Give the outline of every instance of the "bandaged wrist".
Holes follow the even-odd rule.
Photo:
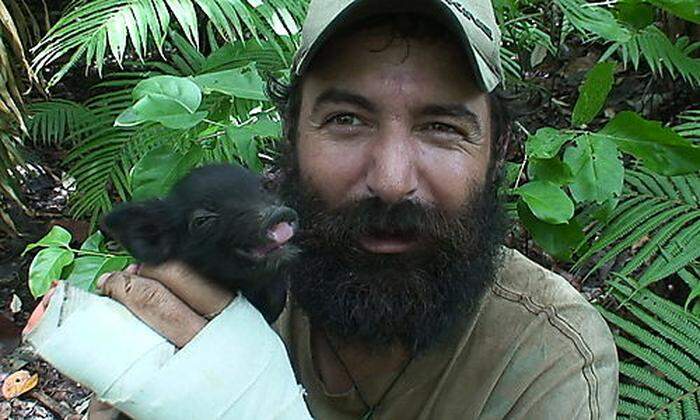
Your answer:
[[[170,343],[130,313],[125,307],[110,299],[88,293],[62,283],[56,289],[41,321],[25,338],[40,356],[66,375],[94,391],[97,397],[136,419],[311,419],[303,398],[303,391],[296,381],[283,343],[255,308],[242,297],[238,297],[179,351]]]

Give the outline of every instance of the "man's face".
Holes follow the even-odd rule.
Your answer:
[[[301,180],[317,193],[330,208],[369,197],[377,197],[389,204],[408,199],[430,204],[454,213],[468,198],[469,192],[480,188],[485,181],[490,159],[490,124],[488,98],[474,83],[464,53],[454,44],[436,40],[394,40],[390,45],[391,35],[386,28],[378,28],[338,39],[326,46],[325,53],[319,56],[304,81],[299,119],[297,154]],[[400,246],[389,241],[368,241],[364,245],[374,252],[401,252],[408,244]]]
[[[493,278],[496,252],[501,235],[500,212],[495,196],[492,175],[488,97],[476,88],[461,49],[447,41],[407,38],[394,35],[389,28],[379,27],[329,41],[304,78],[294,154],[282,186],[283,197],[301,214],[301,261],[291,272],[291,294],[304,309],[312,323],[341,339],[356,340],[377,347],[398,341],[414,352],[425,350],[450,331],[457,321],[469,313]]]

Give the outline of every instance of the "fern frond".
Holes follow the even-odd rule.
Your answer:
[[[673,128],[677,133],[690,140],[696,142],[700,142],[700,110],[689,110],[679,114],[678,119],[683,122]]]
[[[619,281],[611,282],[609,292],[628,311],[616,313],[598,306],[599,310],[606,320],[619,329],[614,338],[619,348],[633,357],[620,362],[620,394],[619,413],[634,418],[696,418],[700,401],[700,342],[700,320],[669,301],[658,296],[646,289],[641,289],[638,283],[624,277]]]
[[[627,169],[625,179],[625,189],[621,203],[606,222],[596,224],[586,236],[586,242],[592,242],[590,248],[581,255],[573,268],[581,269],[595,257],[597,261],[587,269],[587,276],[607,263],[616,259],[624,253],[630,257],[616,269],[623,275],[630,275],[636,273],[641,284],[648,285],[680,270],[700,257],[700,199],[697,193],[700,192],[700,176],[695,174],[671,177],[665,177],[646,170],[637,170]]]

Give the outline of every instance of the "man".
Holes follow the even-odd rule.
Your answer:
[[[617,359],[611,335],[601,317],[565,280],[499,244],[503,233],[502,213],[496,197],[504,131],[496,96],[490,95],[500,79],[499,36],[490,2],[461,0],[383,1],[312,0],[291,84],[272,89],[283,115],[289,148],[283,160],[282,195],[299,211],[303,225],[301,262],[291,273],[291,302],[275,326],[285,342],[298,379],[304,385],[311,414],[320,419],[397,418],[446,419],[483,418],[614,418],[617,398]],[[214,314],[229,301],[184,268],[173,264],[106,276],[100,287],[181,347],[206,325],[207,315]],[[99,406],[93,407],[93,418],[99,418]]]

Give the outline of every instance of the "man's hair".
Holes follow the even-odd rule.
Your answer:
[[[335,36],[341,36],[348,33],[380,27],[388,27],[391,31],[391,35],[385,46],[390,46],[396,38],[405,40],[436,39],[455,43],[456,36],[446,31],[444,26],[432,18],[416,14],[406,13],[391,15],[379,15],[340,30]],[[301,106],[303,77],[298,77],[293,74],[291,80],[287,83],[273,77],[268,78],[267,90],[268,95],[277,108],[282,118],[283,124],[283,135],[290,145],[294,145],[297,139],[299,115]],[[501,91],[497,89],[488,95],[491,120],[491,137],[492,157],[497,161],[504,159],[509,139],[510,117]]]

